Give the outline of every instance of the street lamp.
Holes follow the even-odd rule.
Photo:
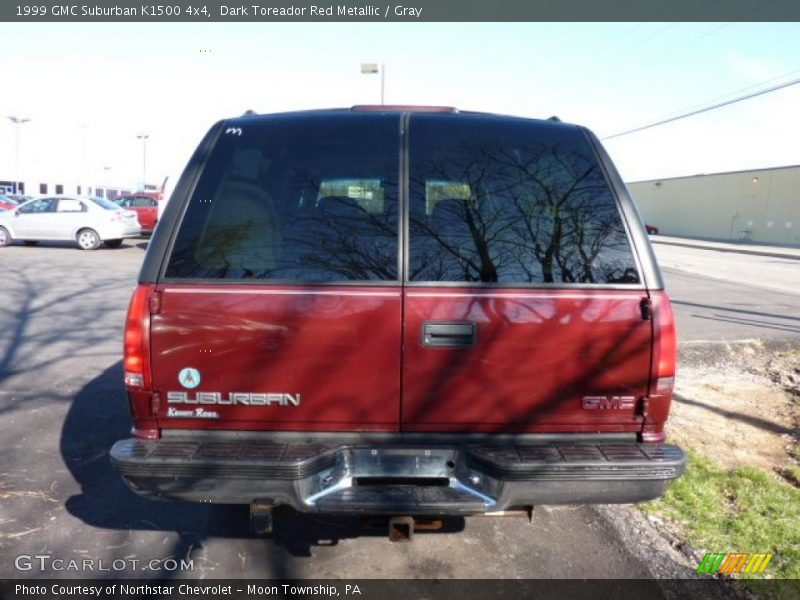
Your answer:
[[[380,102],[382,106],[385,102],[384,101],[385,79],[385,66],[382,62],[379,66],[377,63],[361,63],[361,74],[375,74],[380,73],[381,79],[381,98]]]
[[[80,131],[81,144],[80,163],[80,167],[77,179],[78,179],[78,185],[82,190],[82,186],[86,185],[90,178],[87,173],[87,169],[86,165],[87,161],[87,134],[88,124],[84,123],[79,123],[78,128]]]
[[[147,134],[140,134],[135,137],[143,141],[143,166],[142,187],[142,191],[146,191],[146,148],[147,140],[150,136]]]
[[[16,138],[15,143],[15,170],[14,193],[19,194],[19,188],[18,190],[20,176],[19,169],[19,147],[20,127],[25,123],[30,122],[30,118],[23,118],[15,116],[10,116],[6,117],[15,125]]]

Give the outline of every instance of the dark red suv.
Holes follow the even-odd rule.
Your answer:
[[[666,443],[664,429],[673,393],[676,341],[670,304],[644,227],[620,177],[595,136],[582,127],[553,121],[414,107],[359,107],[350,109],[244,116],[215,124],[192,157],[150,242],[126,323],[124,370],[133,419],[133,437],[112,447],[112,461],[129,485],[140,494],[207,502],[248,503],[264,514],[280,503],[308,512],[414,515],[476,514],[545,503],[633,502],[656,497],[684,470],[684,452]]]

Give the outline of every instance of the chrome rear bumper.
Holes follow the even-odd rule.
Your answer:
[[[111,450],[112,462],[131,489],[142,495],[204,502],[248,504],[255,500],[288,505],[305,512],[391,514],[476,514],[539,504],[604,503],[626,503],[651,499],[662,494],[669,481],[679,477],[685,467],[685,454],[674,445],[627,442],[573,442],[553,440],[541,443],[471,443],[446,445],[413,443],[327,444],[268,441],[262,435],[231,440],[130,439],[118,442]]]

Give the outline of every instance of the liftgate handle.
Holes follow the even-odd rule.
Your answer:
[[[423,323],[422,332],[422,340],[423,346],[430,347],[470,347],[475,345],[477,336],[477,330],[476,323],[469,321],[453,322],[432,321]]]

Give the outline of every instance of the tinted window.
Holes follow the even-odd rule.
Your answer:
[[[43,198],[31,202],[19,208],[19,212],[24,214],[33,213],[41,213],[54,212],[57,204],[57,200],[52,198]]]
[[[410,122],[410,281],[451,282],[496,282],[508,284],[569,283],[637,283],[639,279],[618,208],[591,148],[580,129],[516,119],[458,115],[414,115]]]
[[[110,201],[103,198],[93,197],[89,199],[94,203],[103,208],[107,210],[118,210],[120,207],[116,204]]]
[[[183,278],[267,279],[317,282],[395,280],[398,276],[398,209],[399,115],[341,113],[333,115],[297,115],[227,122],[226,129],[241,127],[241,136],[235,132],[222,135],[211,154],[181,224],[165,276]]]
[[[148,197],[135,197],[130,205],[138,207],[152,207],[156,205],[156,201]]]

